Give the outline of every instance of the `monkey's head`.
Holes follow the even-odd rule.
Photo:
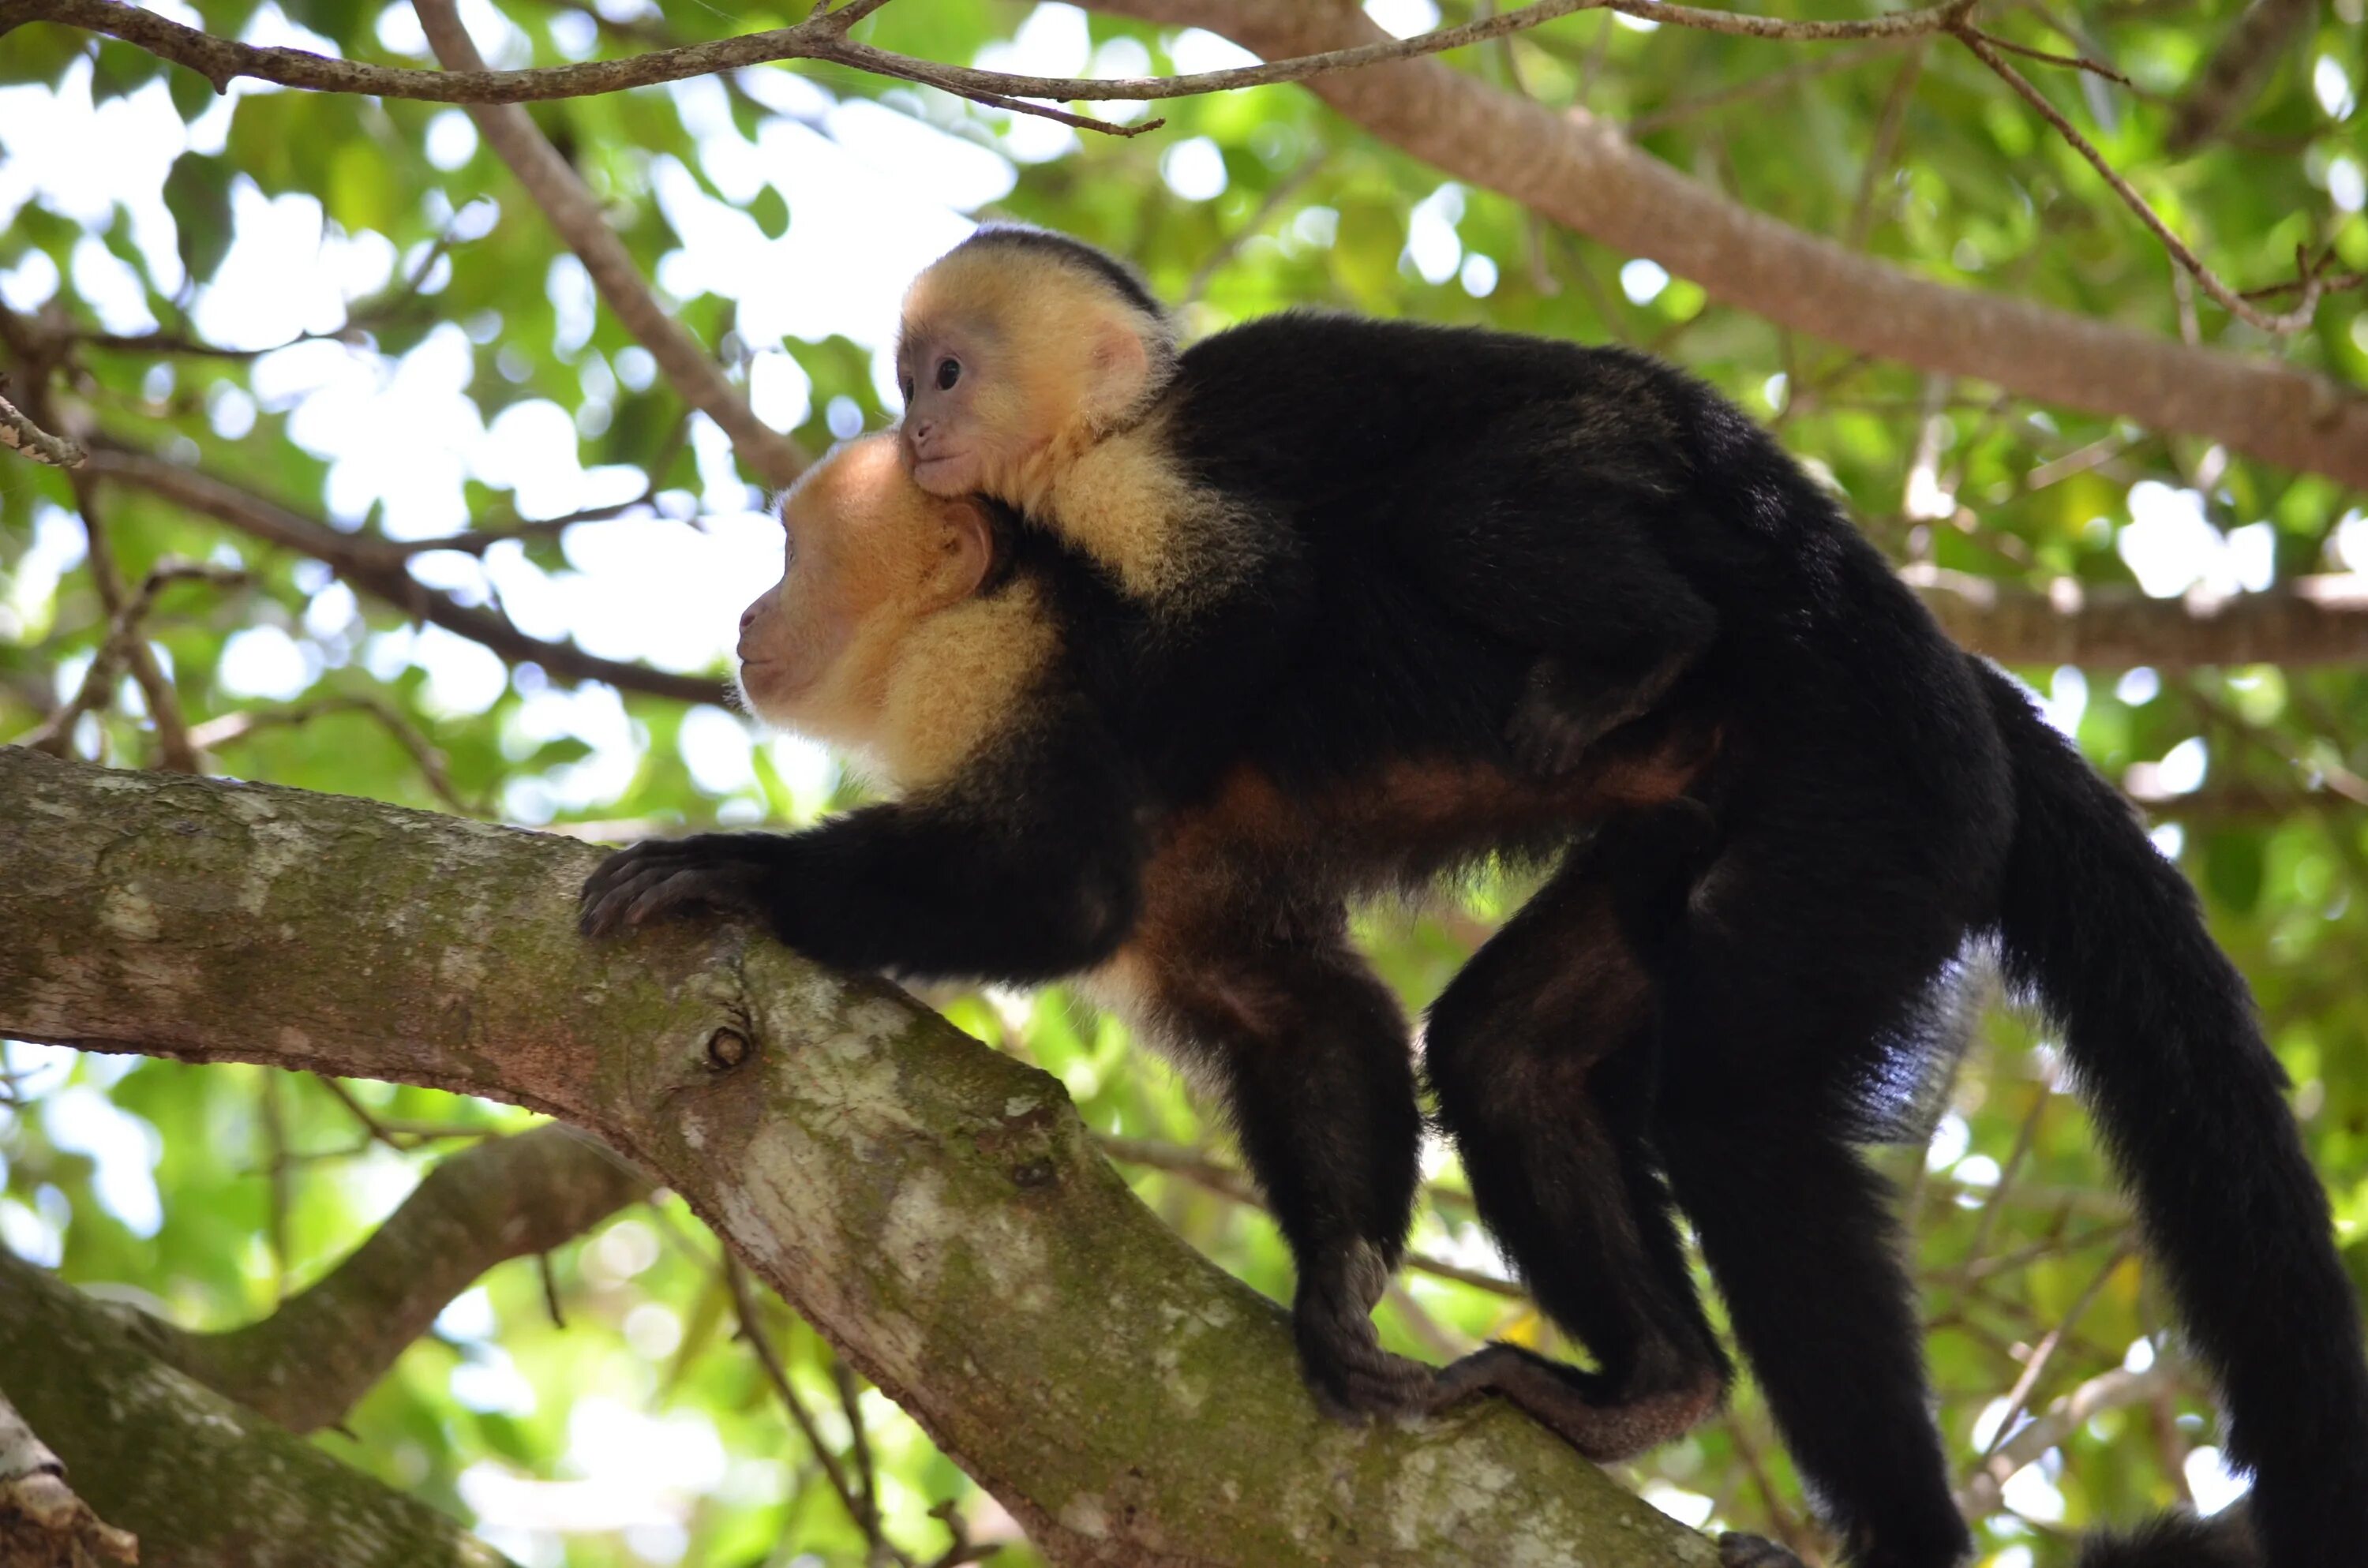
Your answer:
[[[1023,506],[1032,504],[1071,457],[1137,419],[1173,374],[1177,350],[1172,326],[1156,301],[1124,267],[1094,248],[1057,233],[1020,227],[982,227],[916,278],[905,298],[895,364],[906,412],[900,432],[913,476],[934,495],[985,494]]]
[[[898,673],[931,622],[973,599],[995,562],[993,524],[978,501],[931,496],[916,485],[900,462],[897,437],[884,433],[845,442],[813,466],[789,492],[780,507],[786,536],[784,576],[742,613],[738,641],[739,685],[748,709],[762,720],[857,750],[877,749],[893,725]]]

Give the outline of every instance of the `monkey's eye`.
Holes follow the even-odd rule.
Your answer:
[[[937,388],[941,391],[950,390],[956,384],[962,375],[962,367],[958,360],[950,357],[940,359],[937,367],[935,380]]]
[[[899,377],[898,385],[902,401],[907,404],[911,403],[916,392],[916,383],[910,376]]]

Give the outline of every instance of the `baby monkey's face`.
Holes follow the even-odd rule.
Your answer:
[[[899,433],[905,460],[916,482],[933,495],[964,495],[985,488],[989,475],[1003,469],[1018,454],[1010,449],[1016,417],[1008,408],[992,405],[1009,402],[982,393],[1001,381],[985,334],[962,322],[946,322],[916,325],[900,340],[896,374],[906,411]]]
[[[1042,503],[1064,466],[1115,427],[1146,395],[1154,354],[1144,335],[1160,335],[1166,328],[1073,268],[1025,253],[990,247],[958,249],[922,273],[907,293],[900,324],[895,371],[906,411],[898,433],[904,460],[916,483],[936,496],[985,494],[1025,508]]]

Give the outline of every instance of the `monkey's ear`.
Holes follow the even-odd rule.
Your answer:
[[[973,499],[962,498],[943,503],[944,531],[939,562],[932,575],[933,597],[941,607],[959,602],[976,593],[994,567],[996,534],[982,505]]]
[[[1140,334],[1131,323],[1112,317],[1100,322],[1094,335],[1091,362],[1093,383],[1090,399],[1096,413],[1106,416],[1119,415],[1136,403],[1150,372],[1149,357]]]

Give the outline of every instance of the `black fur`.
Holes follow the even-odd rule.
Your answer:
[[[1352,1413],[1500,1390],[1591,1452],[1633,1451],[1698,1417],[1726,1375],[1675,1247],[1671,1204],[1688,1215],[1794,1459],[1860,1568],[1951,1568],[1969,1549],[1927,1404],[1918,1327],[1884,1189],[1853,1150],[1873,1085],[1915,1078],[1950,1040],[1934,1002],[1968,945],[1997,936],[2011,973],[2064,1023],[2069,1059],[2127,1176],[2191,1334],[2227,1397],[2232,1457],[2258,1470],[2254,1521],[2268,1568],[2340,1568],[2368,1542],[2368,1363],[2326,1214],[2239,977],[2206,936],[2192,895],[2107,787],[2000,676],[1958,651],[1808,476],[1734,406],[1644,357],[1492,334],[1292,313],[1249,324],[1188,349],[1166,397],[1181,462],[1269,531],[1265,566],[1237,591],[1180,620],[1149,618],[1044,534],[1020,529],[1015,567],[1051,587],[1068,655],[1036,722],[966,793],[869,811],[790,839],[695,840],[673,872],[604,869],[589,892],[598,925],[622,918],[619,887],[698,898],[702,858],[790,941],[832,961],[1038,980],[1127,949],[1151,954],[1153,1016],[1213,1074],[1300,1262],[1299,1340],[1318,1392]],[[1342,898],[1497,849],[1548,855],[1570,846],[1559,872],[1432,1008],[1426,1067],[1483,1214],[1548,1311],[1598,1355],[1593,1374],[1491,1349],[1428,1385],[1374,1345],[1362,1315],[1404,1243],[1417,1128],[1402,1019],[1338,934]],[[1538,812],[1508,782],[1485,823],[1431,829],[1393,767],[1455,765],[1495,781],[1528,776],[1508,727],[1545,660],[1559,700],[1630,687],[1658,704],[1577,754],[1610,770],[1714,732],[1718,754],[1678,804],[1621,812],[1615,788]],[[2172,1526],[2096,1552],[2091,1568],[2220,1568],[2190,1528]],[[1292,803],[1281,850],[1245,774]]]

